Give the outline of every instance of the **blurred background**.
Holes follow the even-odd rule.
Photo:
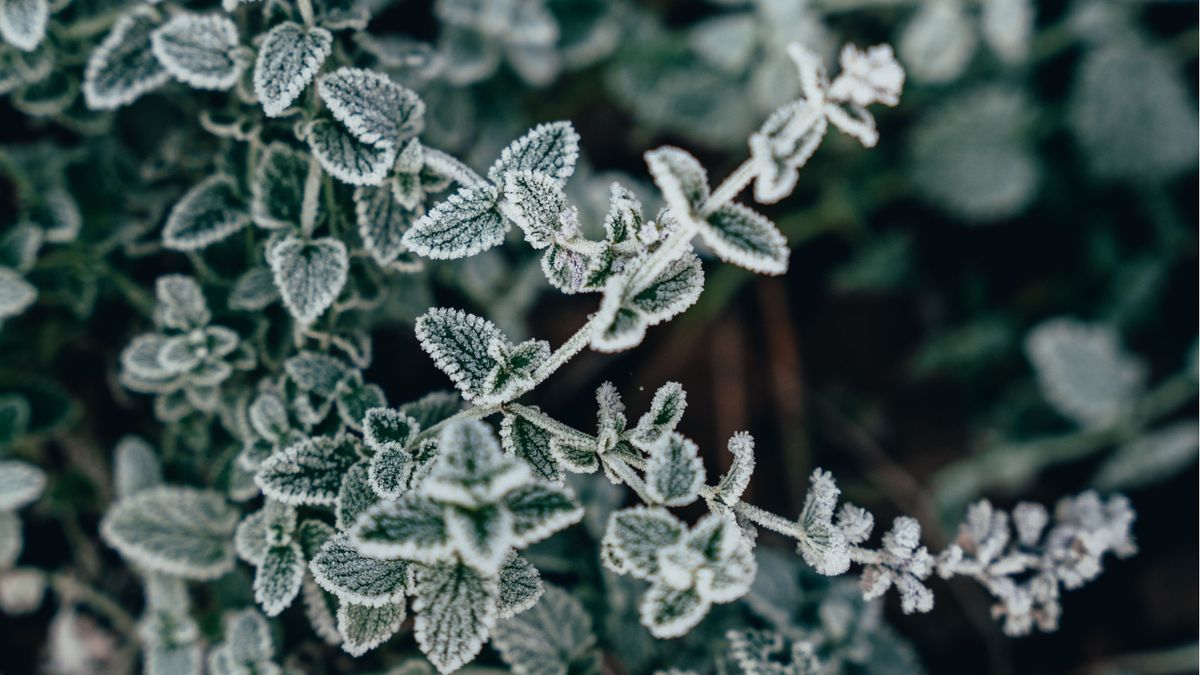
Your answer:
[[[930,615],[904,616],[890,597],[884,615],[930,673],[1188,672],[1197,670],[1198,560],[1196,404],[1197,276],[1197,3],[1105,0],[811,0],[563,0],[494,4],[538,9],[487,13],[487,3],[371,0],[374,38],[360,40],[362,57],[422,92],[432,121],[425,139],[481,167],[533,122],[569,118],[583,136],[583,165],[569,185],[584,222],[600,225],[611,180],[646,185],[642,151],[668,142],[696,153],[716,182],[745,159],[747,137],[779,105],[799,95],[795,69],[783,48],[798,39],[824,55],[834,73],[839,45],[892,43],[909,76],[899,106],[875,111],[882,137],[874,150],[832,133],[803,171],[795,195],[763,211],[778,222],[794,250],[788,275],[770,279],[706,261],[707,287],[699,303],[625,355],[583,354],[530,398],[579,429],[593,426],[595,386],[614,381],[632,411],[642,411],[663,381],[680,381],[690,397],[681,431],[698,442],[711,473],[724,469],[726,440],[737,430],[753,432],[760,463],[747,500],[784,514],[798,514],[812,468],[833,470],[849,499],[876,511],[878,523],[903,513],[917,516],[933,549],[952,539],[967,502],[986,497],[1005,509],[1024,499],[1046,503],[1089,488],[1127,493],[1137,511],[1138,556],[1108,562],[1100,579],[1067,595],[1058,632],[1006,639],[978,586],[932,581],[938,604]],[[20,319],[44,331],[36,342],[0,334],[5,386],[47,399],[44,422],[66,479],[27,525],[29,562],[60,565],[73,537],[94,538],[98,509],[84,509],[65,532],[54,523],[106,459],[97,453],[130,431],[157,434],[145,408],[110,385],[116,351],[128,341],[134,316],[119,288],[95,285],[96,271],[68,259],[46,274],[45,302]],[[488,315],[516,339],[534,335],[559,344],[595,310],[595,297],[563,297],[546,286],[532,251],[515,246],[390,282],[398,291],[373,328],[376,359],[366,375],[399,401],[449,384],[416,346],[409,321],[435,301]],[[52,613],[45,608],[31,618],[0,618],[0,672],[32,672]],[[143,161],[186,155],[194,140],[170,122],[150,129],[117,119],[111,135],[141,149]],[[71,144],[78,132],[24,116],[19,99],[0,102],[0,139],[9,148],[38,139]],[[84,163],[66,170],[89,212],[104,221],[104,178]],[[130,279],[145,285],[173,263],[131,257],[120,264]],[[44,161],[35,153],[8,152],[7,166]],[[75,413],[51,399],[66,394]]]

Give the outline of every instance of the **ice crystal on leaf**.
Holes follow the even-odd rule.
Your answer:
[[[259,50],[253,74],[254,91],[268,117],[277,117],[290,107],[316,75],[332,48],[332,35],[328,30],[318,27],[306,27],[290,22],[284,22],[277,25],[268,32]]]
[[[247,59],[238,48],[237,26],[230,18],[219,15],[202,15],[183,13],[171,18],[151,34],[151,43],[154,56],[173,77],[195,88],[224,90],[233,87],[247,63]]]
[[[87,62],[82,89],[87,107],[99,110],[114,109],[130,103],[145,93],[165,84],[170,78],[170,74],[154,56],[151,37],[162,18],[152,6],[144,5],[133,8],[119,18],[107,36],[91,53]]]

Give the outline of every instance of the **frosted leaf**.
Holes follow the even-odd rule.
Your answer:
[[[663,584],[654,584],[648,590],[639,606],[639,615],[642,622],[654,636],[663,639],[678,637],[685,634],[701,621],[708,611],[710,603],[702,599],[694,589],[677,590]]]
[[[984,40],[995,54],[1004,62],[1011,65],[1021,64],[1026,61],[1029,55],[1036,16],[1036,8],[1030,0],[988,0],[984,3],[981,19],[981,30]]]
[[[547,484],[533,483],[513,489],[505,495],[504,502],[507,509],[512,515],[512,545],[521,548],[546,538],[558,531],[581,520],[584,514],[584,509],[565,488]]]
[[[238,513],[217,493],[176,486],[162,486],[147,489],[115,503],[106,513],[101,523],[101,533],[105,541],[129,561],[145,569],[190,579],[206,580],[219,577],[234,566],[233,533],[238,521]]]
[[[251,210],[254,221],[258,226],[267,229],[293,228],[300,224],[305,182],[309,171],[309,161],[304,153],[280,142],[271,142],[259,158],[251,185]]]
[[[260,47],[253,75],[254,91],[268,117],[276,117],[282,114],[299,96],[304,89],[312,80],[331,51],[332,35],[328,30],[318,27],[306,28],[292,22],[284,22],[271,29]]]
[[[422,348],[434,361],[438,368],[447,374],[466,399],[474,401],[484,393],[486,378],[496,365],[496,361],[488,352],[489,345],[495,340],[505,339],[496,326],[482,318],[454,309],[433,308],[419,318],[416,323],[416,335]]]
[[[227,237],[246,226],[250,221],[232,178],[226,175],[218,174],[205,179],[188,191],[175,205],[168,216],[162,234],[164,246],[173,250],[192,251],[202,249]]]
[[[694,255],[688,254],[671,262],[661,273],[642,290],[634,292],[628,286],[628,278],[616,276],[610,281],[596,319],[598,328],[592,337],[591,346],[598,351],[609,352],[621,351],[640,343],[647,327],[659,324],[682,312],[696,302],[703,288],[703,272],[699,259]]]
[[[783,274],[787,269],[790,252],[785,238],[771,221],[764,216],[739,204],[731,203],[722,206],[701,222],[699,232],[703,240],[721,259],[757,273],[766,274]]]
[[[739,501],[748,486],[756,464],[754,449],[754,441],[748,432],[737,432],[729,439],[728,448],[733,457],[731,461],[729,470],[721,477],[716,486],[716,499],[727,506],[732,506]]]
[[[20,273],[28,272],[33,266],[36,261],[38,253],[46,239],[46,234],[42,226],[26,222],[11,227],[0,239],[0,265],[8,266]]]
[[[336,526],[340,530],[346,530],[353,526],[359,516],[369,508],[380,501],[380,497],[370,484],[367,463],[360,461],[351,466],[345,473],[342,479],[335,505]]]
[[[530,476],[522,463],[503,455],[490,427],[478,420],[460,420],[447,425],[440,433],[438,439],[439,456],[432,472],[421,486],[422,493],[440,502],[471,508],[495,503],[509,491],[529,482]]]
[[[310,564],[313,577],[322,588],[338,597],[342,602],[365,606],[382,606],[402,602],[413,566],[408,561],[379,559],[362,555],[351,543],[346,534],[338,534],[323,545]]]
[[[480,575],[464,564],[443,563],[423,567],[418,571],[415,598],[413,608],[417,615],[414,631],[418,645],[427,658],[443,673],[452,672],[474,659],[482,647],[496,621],[499,592],[497,581]]]
[[[337,630],[336,621],[336,613],[338,602],[336,597],[322,590],[310,576],[306,576],[302,582],[302,595],[305,613],[314,632],[327,644],[338,647],[343,640]]]
[[[828,94],[832,100],[849,102],[862,107],[876,103],[893,106],[898,104],[905,77],[903,68],[897,63],[890,45],[882,44],[870,48],[865,52],[853,45],[846,45],[840,54],[841,72],[829,87]]]
[[[507,619],[524,612],[537,603],[545,588],[538,571],[528,560],[510,551],[499,573],[499,589],[498,614],[500,618]]]
[[[424,104],[416,93],[394,82],[384,74],[363,69],[344,67],[320,77],[317,84],[318,92],[330,112],[358,141],[371,145],[397,147],[404,141],[420,133],[424,125]]]
[[[406,246],[419,255],[435,259],[457,259],[471,256],[501,244],[511,224],[496,209],[499,193],[495,187],[486,184],[461,189],[420,218],[404,236],[403,241]]]
[[[345,245],[339,240],[329,237],[306,241],[294,236],[286,239],[269,250],[269,261],[278,290],[285,305],[299,324],[307,325],[323,314],[335,300],[345,284],[349,270],[349,259]]]
[[[1099,426],[1112,421],[1130,409],[1142,392],[1146,371],[1141,362],[1125,352],[1115,331],[1111,326],[1099,324],[1088,325],[1068,318],[1054,318],[1039,324],[1026,337],[1025,350],[1035,369],[1043,395],[1057,411],[1084,427]]]
[[[267,616],[275,616],[291,605],[299,592],[304,574],[304,559],[298,543],[293,541],[289,544],[269,547],[256,571],[254,582],[255,601],[262,607]]]
[[[828,127],[827,119],[818,107],[801,98],[778,109],[766,120],[758,132],[750,136],[749,143],[751,156],[756,165],[756,177],[754,187],[754,199],[760,203],[769,204],[778,202],[792,192],[798,180],[798,169],[805,165],[822,141]]]
[[[234,536],[234,546],[238,557],[255,566],[260,565],[265,557],[268,545],[267,543],[269,519],[270,514],[267,508],[258,511],[245,516],[237,526]],[[268,502],[269,505],[277,502]]]
[[[1068,122],[1077,140],[1086,152],[1089,166],[1096,175],[1105,178],[1120,178],[1140,181],[1164,179],[1196,165],[1197,114],[1192,95],[1178,72],[1175,60],[1163,52],[1132,41],[1114,40],[1110,44],[1086,53],[1076,77],[1070,104]]]
[[[21,528],[21,521],[15,513],[8,511],[0,511],[0,569],[6,569],[12,566],[20,555],[24,541]]]
[[[650,579],[658,574],[658,554],[660,549],[671,545],[681,540],[685,532],[685,526],[666,510],[656,507],[637,506],[616,511],[610,517],[601,545],[604,564],[610,569],[621,574],[628,574],[641,579]]]
[[[273,276],[269,268],[263,267],[256,267],[248,270],[239,277],[230,292],[228,299],[230,309],[255,312],[263,309],[279,299],[278,290],[275,286]]]
[[[987,222],[1010,217],[1022,211],[1034,199],[1041,180],[1041,169],[1024,136],[1032,117],[1030,106],[1020,91],[997,86],[989,86],[964,92],[926,115],[911,135],[912,179],[916,189],[929,200],[970,221]]]
[[[422,147],[422,156],[424,167],[438,176],[442,176],[464,187],[475,187],[485,184],[484,179],[467,165],[445,152],[429,147]]]
[[[1118,448],[1116,452],[1102,464],[1092,482],[1096,487],[1108,491],[1119,489],[1131,489],[1158,482],[1178,474],[1197,460],[1197,449],[1199,442],[1195,421],[1184,421],[1144,435]]]
[[[482,504],[473,508],[447,507],[444,512],[446,531],[457,553],[464,563],[489,576],[494,576],[502,565],[507,553],[514,544],[513,534],[514,516],[508,509],[492,504]]]
[[[834,510],[840,492],[829,473],[817,468],[810,478],[810,486],[798,522],[801,531],[798,540],[797,550],[808,564],[821,574],[832,576],[844,573],[849,568],[850,562],[845,535],[833,523]]]
[[[776,631],[752,630],[741,631],[731,630],[725,635],[730,645],[728,655],[744,673],[754,673],[786,675],[819,675],[826,671],[814,652],[815,646],[812,642],[797,640],[789,645],[787,640]]]
[[[2,460],[0,464],[0,511],[13,511],[34,501],[41,495],[46,483],[46,475],[40,468],[22,461],[14,460]]]
[[[251,426],[260,437],[269,441],[276,442],[283,440],[290,429],[286,405],[278,393],[271,390],[264,390],[259,392],[248,408],[248,420]]]
[[[648,449],[673,430],[682,418],[687,406],[686,393],[680,384],[675,382],[668,382],[659,388],[653,397],[650,410],[640,418],[629,439],[635,445],[644,450]]]
[[[342,602],[337,611],[337,631],[343,638],[342,648],[352,656],[360,656],[380,645],[397,632],[407,616],[406,605],[402,595],[397,603],[378,606],[366,606]]]
[[[704,482],[704,468],[698,454],[698,445],[677,433],[672,433],[651,449],[649,459],[646,464],[646,485],[649,495],[665,506],[683,506],[690,503],[696,499]]]
[[[849,503],[844,503],[837,513],[837,527],[843,534],[848,544],[853,545],[860,545],[868,540],[874,527],[874,516],[869,511]]]
[[[321,436],[301,441],[274,455],[262,464],[255,478],[256,482],[267,496],[287,504],[334,505],[341,487],[343,475],[359,459],[356,443],[351,436],[336,438]]]
[[[430,563],[446,559],[452,555],[453,548],[446,530],[441,506],[422,496],[409,493],[396,500],[382,502],[373,506],[360,516],[354,526],[348,531],[351,545],[364,555],[377,558],[390,559],[400,558]]]
[[[19,315],[32,305],[37,296],[37,289],[20,275],[9,268],[0,266],[0,320]]]
[[[579,136],[569,122],[562,121],[539,125],[506,147],[499,159],[488,169],[488,179],[497,186],[504,186],[508,173],[518,171],[530,171],[548,175],[562,184],[573,174],[578,154]]]
[[[332,396],[336,391],[337,386],[348,370],[344,363],[335,357],[317,352],[303,351],[285,361],[284,368],[289,378],[302,390],[326,397]]]
[[[511,619],[499,621],[494,628],[491,644],[517,675],[567,675],[573,665],[587,657],[595,659],[593,652],[596,642],[591,619],[579,601],[558,586],[548,585],[541,599],[529,610]]]
[[[118,499],[131,496],[145,489],[162,484],[162,472],[161,465],[151,446],[142,438],[135,436],[126,436],[119,441],[115,449],[113,474],[114,490]]]
[[[406,491],[410,482],[414,467],[414,462],[411,454],[401,446],[392,445],[377,452],[370,460],[368,472],[370,487],[381,497],[388,499],[395,499]]]
[[[669,146],[665,146],[645,153],[645,160],[655,183],[659,188],[669,208],[681,219],[688,219],[699,213],[709,194],[707,173],[697,159],[684,150]]]
[[[356,431],[361,431],[363,420],[368,410],[386,405],[387,401],[381,388],[374,384],[363,384],[359,381],[351,380],[345,380],[339,384],[335,398],[336,407],[340,418],[346,426]]]
[[[415,211],[401,205],[393,197],[391,189],[387,187],[364,186],[356,189],[354,193],[355,211],[359,234],[366,248],[380,265],[386,265],[394,261],[407,250],[403,242],[404,235],[416,220],[419,214]]]
[[[506,454],[523,459],[537,477],[547,481],[561,483],[563,475],[551,450],[551,434],[522,417],[505,414],[500,427],[500,435],[502,446]]]
[[[5,0],[0,6],[0,34],[7,43],[23,51],[28,52],[35,50],[44,39],[50,12],[48,0]]]
[[[228,660],[234,668],[231,673],[251,672],[266,675],[277,675],[281,670],[271,662],[274,652],[269,626],[261,614],[252,609],[246,609],[226,617],[224,630],[225,640],[222,646],[226,651]]]
[[[306,136],[311,150],[325,170],[340,181],[356,186],[377,185],[383,183],[395,157],[395,148],[389,145],[373,146],[360,142],[335,121],[327,119],[316,119],[308,127]]]
[[[514,220],[524,233],[527,243],[535,249],[542,249],[550,245],[562,226],[561,216],[568,206],[561,184],[556,178],[547,174],[528,171],[511,171],[507,174],[504,188],[505,196],[513,206]]]
[[[367,411],[364,417],[363,427],[364,441],[372,451],[378,453],[391,448],[403,449],[412,439],[421,427],[416,420],[400,411],[383,407],[377,407]]]
[[[554,436],[550,439],[549,452],[564,469],[573,473],[593,473],[599,468],[600,462],[598,454],[598,448],[592,443],[585,444],[573,439]]]
[[[229,17],[215,14],[205,15],[182,13],[175,16],[152,33],[151,42],[154,55],[166,70],[177,79],[195,88],[221,90],[230,89],[237,81],[246,65],[243,54],[239,49],[237,26]]]
[[[605,381],[596,389],[597,415],[597,445],[601,452],[606,452],[614,447],[627,424],[624,404],[615,386],[610,382]]]
[[[970,23],[961,4],[948,0],[938,0],[923,4],[905,28],[899,40],[898,48],[902,61],[913,79],[930,84],[942,84],[956,79],[966,68],[974,54],[977,41],[974,29]]]
[[[121,16],[106,37],[90,54],[84,73],[83,92],[87,107],[93,110],[110,110],[128,104],[143,94],[165,84],[171,76],[152,53],[151,35],[160,20],[159,12],[146,5],[141,5]]]

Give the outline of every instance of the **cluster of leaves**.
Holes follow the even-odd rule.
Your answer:
[[[816,470],[804,506],[793,520],[743,502],[756,463],[753,437],[741,432],[729,440],[730,469],[710,486],[698,445],[676,430],[687,404],[682,386],[668,382],[632,426],[615,386],[598,389],[595,434],[569,427],[542,410],[517,403],[582,350],[629,350],[702,296],[707,256],[763,275],[787,272],[791,250],[778,225],[735,199],[748,186],[758,204],[775,204],[790,195],[831,125],[869,149],[880,139],[870,105],[897,106],[906,77],[890,46],[843,47],[835,78],[823,68],[829,40],[802,2],[789,11],[763,1],[695,27],[689,46],[721,80],[751,80],[757,114],[744,133],[674,113],[698,85],[683,69],[661,67],[651,88],[638,72],[610,72],[613,88],[662,94],[638,116],[669,120],[680,131],[721,128],[721,145],[748,138],[749,158],[717,186],[696,156],[669,145],[644,153],[653,200],[632,180],[606,182],[599,208],[576,197],[581,141],[570,121],[539,123],[509,143],[491,142],[458,153],[452,98],[506,64],[530,85],[547,85],[561,70],[590,64],[614,49],[623,3],[544,0],[437,1],[442,30],[435,46],[365,32],[372,4],[324,0],[258,3],[227,1],[219,9],[148,2],[108,9],[42,0],[3,0],[0,4],[0,87],[20,110],[98,140],[113,131],[120,109],[180,100],[203,137],[165,135],[149,158],[119,158],[110,180],[129,217],[109,239],[80,241],[81,207],[67,186],[67,160],[46,161],[54,149],[5,154],[17,185],[20,219],[0,240],[0,321],[21,315],[45,295],[35,276],[45,242],[111,273],[109,254],[185,256],[194,273],[158,276],[153,295],[113,273],[111,284],[147,319],[120,353],[117,380],[125,390],[154,396],[153,413],[165,429],[159,447],[132,436],[118,443],[100,534],[142,580],[144,609],[133,633],[147,674],[284,672],[271,621],[299,603],[318,638],[358,658],[411,628],[419,651],[441,673],[472,663],[488,642],[517,673],[597,670],[599,634],[579,597],[542,580],[536,544],[564,530],[589,529],[613,605],[636,606],[635,621],[656,638],[682,638],[742,598],[768,627],[731,626],[719,658],[745,673],[771,671],[783,660],[800,673],[912,658],[880,622],[878,597],[894,587],[906,613],[931,609],[930,575],[974,577],[992,593],[1010,634],[1056,627],[1060,592],[1095,578],[1106,555],[1133,553],[1128,502],[1089,493],[1059,502],[1053,524],[1041,508],[1022,503],[1009,519],[982,501],[971,508],[956,544],[936,556],[925,549],[917,521],[901,516],[872,548],[873,515],[839,499],[831,475]],[[475,258],[461,266],[482,276],[498,246],[519,238],[537,253],[534,272],[563,294],[597,294],[598,308],[562,346],[517,335],[499,319],[412,300],[419,345],[458,390],[395,405],[363,374],[373,361],[370,328],[429,278],[430,261]],[[1128,429],[1130,408],[1146,397],[1143,371],[1105,331],[1060,321],[1036,329],[1027,348],[1052,406],[1083,429]],[[16,509],[38,498],[46,475],[25,461],[0,459],[0,606],[15,613],[38,606],[45,575],[13,567],[22,546]],[[796,618],[760,590],[764,568],[794,596],[796,559],[755,547],[760,528],[794,539],[799,558],[824,577],[862,567],[858,589],[843,583],[825,595],[840,615]],[[930,50],[937,34],[968,20],[950,3],[932,3],[913,18],[899,44],[925,82],[950,79],[948,61],[974,49]],[[986,42],[1005,61],[1026,59],[1030,9],[1021,0],[988,0],[979,19]],[[1119,486],[1123,461],[1153,445],[1171,468],[1194,456],[1195,434],[1169,427],[1135,437],[1101,474]],[[569,474],[596,474],[637,494],[641,505],[598,511]],[[0,399],[0,447],[34,432],[28,400],[17,394]],[[1020,125],[1022,106],[1002,94],[980,99],[1009,125]],[[220,632],[190,600],[194,586],[219,596]],[[251,569],[247,597],[227,601],[213,587]],[[689,524],[669,509],[702,504],[709,513]],[[1003,212],[1009,201],[984,197],[979,213]],[[1012,173],[1036,183],[1017,156]],[[1138,431],[1156,417],[1137,413]]]

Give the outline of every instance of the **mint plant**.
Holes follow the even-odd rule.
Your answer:
[[[718,181],[693,151],[667,144],[644,151],[644,175],[610,180],[588,168],[584,140],[570,120],[515,122],[498,111],[469,144],[456,136],[465,85],[511,76],[529,87],[547,87],[564,71],[593,65],[617,48],[623,18],[642,11],[613,2],[437,0],[432,12],[441,29],[436,45],[366,30],[378,3],[319,0],[186,6],[170,1],[107,6],[39,0],[1,0],[0,86],[24,114],[88,140],[71,153],[49,142],[4,154],[21,208],[0,239],[0,321],[33,323],[55,293],[84,317],[100,293],[117,297],[133,318],[111,362],[112,395],[151,407],[153,417],[97,461],[66,460],[103,476],[91,499],[103,545],[125,562],[141,600],[127,605],[63,572],[19,567],[23,546],[19,511],[45,497],[72,539],[81,525],[59,503],[72,484],[38,449],[43,438],[71,424],[67,406],[37,387],[0,388],[0,607],[17,615],[38,607],[48,587],[68,620],[77,606],[98,615],[116,637],[88,658],[107,667],[161,675],[307,672],[317,660],[396,673],[453,672],[476,663],[502,662],[518,673],[600,672],[603,645],[628,645],[631,672],[663,665],[661,672],[881,672],[887,663],[919,666],[906,643],[883,621],[881,598],[893,594],[902,614],[931,612],[947,578],[969,578],[985,590],[1006,635],[1056,630],[1070,591],[1094,580],[1111,560],[1136,553],[1130,500],[1088,489],[1048,507],[1025,501],[1005,510],[980,497],[992,481],[1016,483],[1057,460],[1032,451],[980,454],[946,470],[952,486],[937,495],[962,522],[950,543],[929,536],[928,513],[882,518],[847,500],[831,471],[813,469],[799,510],[779,514],[752,504],[750,489],[767,448],[741,430],[715,455],[684,434],[689,395],[679,382],[662,382],[635,421],[611,381],[596,388],[594,426],[536,396],[579,354],[632,351],[706,297],[706,280],[728,269],[779,277],[793,264],[787,229],[757,208],[794,200],[804,170],[827,140],[854,157],[882,143],[877,107],[901,108],[907,73],[934,84],[958,78],[975,50],[975,25],[998,59],[1019,64],[1029,58],[1033,6],[1017,0],[989,0],[976,9],[930,2],[905,21],[897,56],[889,44],[841,47],[836,74],[825,67],[829,35],[810,14],[760,3],[705,22],[687,38],[711,68],[754,86],[754,123],[718,144],[745,143],[744,160]],[[1194,363],[1156,389],[1110,325],[1057,318],[1033,327],[1024,345],[1046,404],[1076,429],[1066,440],[1075,449],[1086,434],[1111,434],[1122,446],[1097,472],[1098,488],[1116,488],[1168,474],[1195,459],[1196,430],[1164,418],[1195,393]],[[1026,120],[1021,96],[990,88],[915,133],[915,185],[968,219],[1011,216],[1031,201],[1040,173],[1017,137]],[[554,345],[523,320],[543,285],[589,307],[572,334]],[[392,369],[395,325],[403,325],[453,391],[427,391],[404,400],[410,363]],[[679,663],[637,659],[637,645],[677,639]],[[996,187],[987,171],[964,178],[981,146],[1014,184]],[[158,105],[179,122],[117,141]],[[811,40],[784,40],[774,13],[790,15]],[[1079,134],[1092,144],[1102,123],[1079,111]],[[693,81],[680,76],[662,96],[686,99]],[[1102,96],[1092,65],[1079,104]],[[96,175],[97,188],[72,192],[80,167]],[[979,107],[1000,110],[989,129],[973,126]],[[617,89],[634,89],[640,75],[619,68]],[[89,222],[97,200],[111,200],[110,218]],[[1025,457],[994,476],[977,468]],[[494,299],[464,309],[449,299]],[[762,542],[787,540],[790,556]],[[713,126],[680,119],[677,130]],[[42,284],[48,268],[64,285]]]

